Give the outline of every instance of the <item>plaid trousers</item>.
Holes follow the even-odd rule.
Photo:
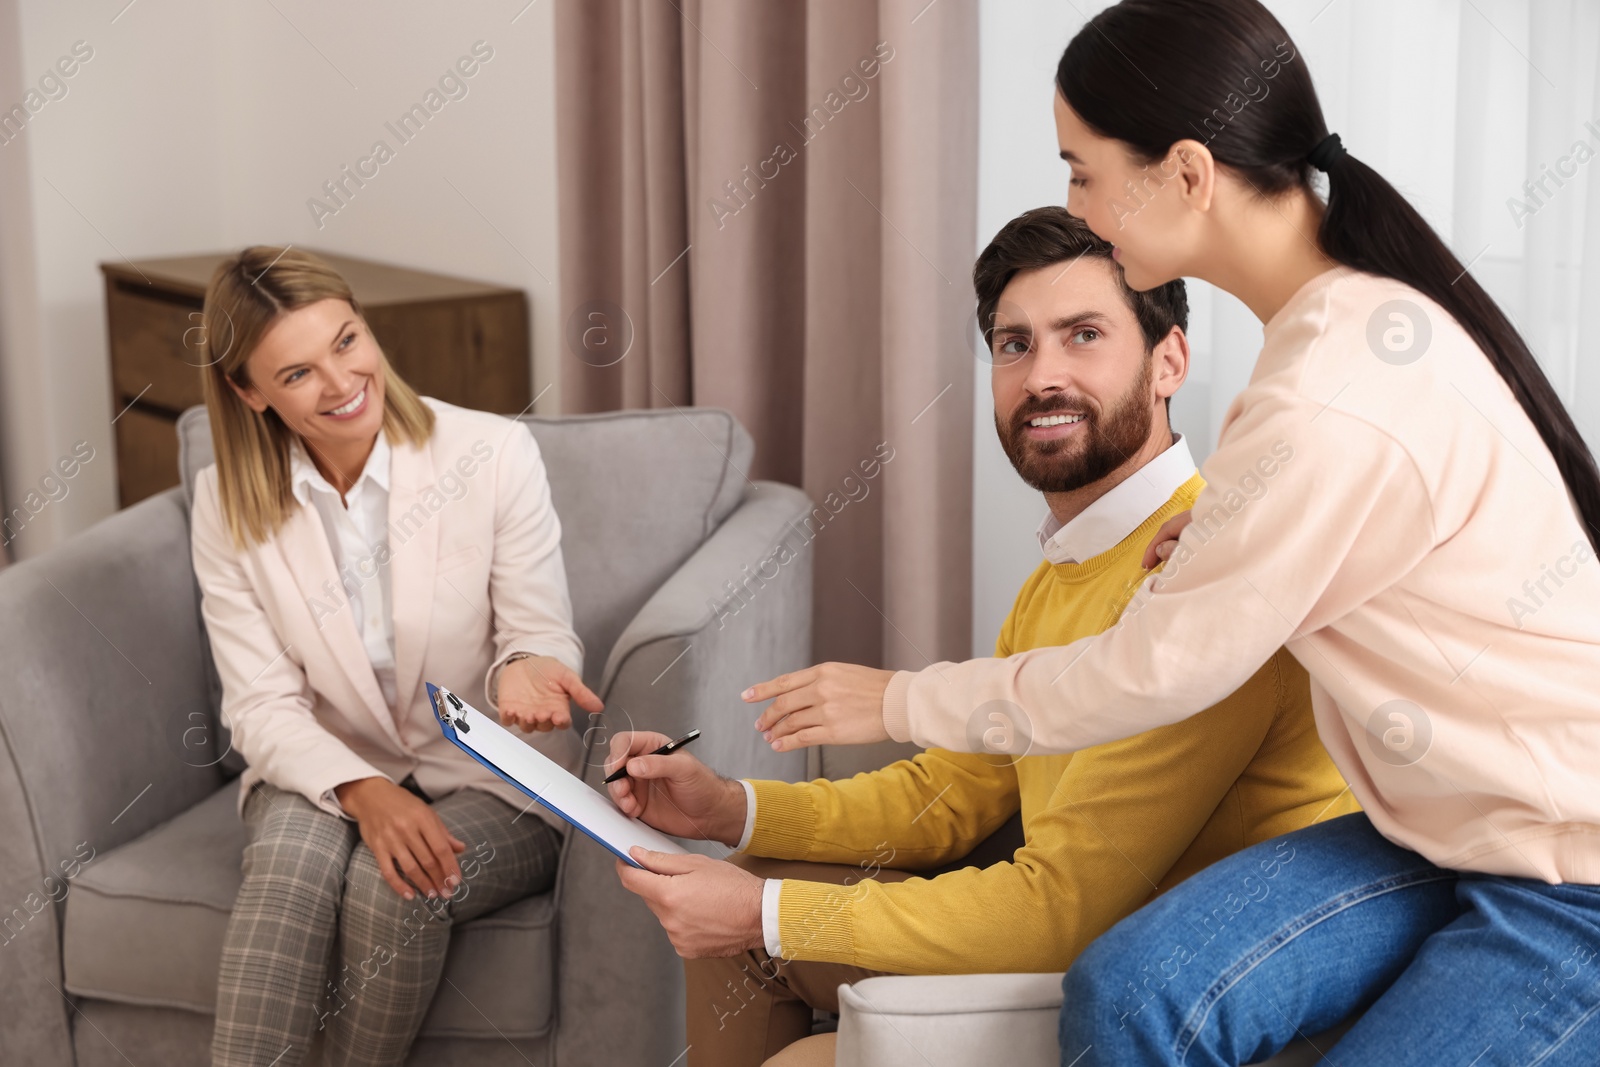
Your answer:
[[[328,1067],[402,1065],[429,1006],[442,972],[452,926],[554,886],[560,836],[536,813],[523,814],[493,795],[464,789],[432,803],[446,828],[469,847],[457,857],[464,880],[450,901],[404,900],[385,882],[355,823],[327,813],[300,796],[260,782],[247,798],[243,813],[248,840],[243,863],[244,878],[226,932],[221,963],[212,1051],[214,1067],[290,1067],[303,1062],[320,1031],[323,1061]]]

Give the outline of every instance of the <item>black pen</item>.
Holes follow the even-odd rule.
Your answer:
[[[649,755],[666,755],[671,754],[686,746],[699,737],[701,732],[695,728],[679,739],[672,741],[648,754]],[[627,775],[625,761],[622,767],[603,780],[603,784],[608,784],[619,780]]]

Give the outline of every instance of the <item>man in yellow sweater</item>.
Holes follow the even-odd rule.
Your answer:
[[[809,1033],[813,1008],[837,1010],[836,986],[873,975],[1063,971],[1095,937],[1152,897],[1238,849],[1357,808],[1315,734],[1305,670],[1282,648],[1238,691],[1190,720],[1071,755],[1013,757],[932,750],[846,781],[738,782],[720,777],[689,754],[647,755],[667,738],[642,732],[615,737],[607,771],[626,763],[630,777],[610,787],[622,810],[672,835],[721,841],[744,853],[735,863],[641,852],[645,872],[619,863],[619,875],[657,914],[686,963],[691,1065],[756,1064]],[[1145,548],[1164,521],[1190,507],[1203,483],[1183,439],[1171,433],[1166,407],[1188,372],[1187,303],[1182,280],[1142,293],[1127,289],[1111,248],[1060,207],[1031,210],[1005,226],[978,259],[973,277],[989,344],[997,433],[1019,475],[1043,493],[1050,511],[1037,534],[1045,559],[1023,586],[996,642],[996,656],[1070,641],[1112,627],[1145,577]],[[1026,842],[1009,860],[983,867],[954,864],[1018,812]],[[974,708],[969,728],[976,742],[1028,730],[1027,714],[1011,704]]]

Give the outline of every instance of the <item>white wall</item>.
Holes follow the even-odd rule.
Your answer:
[[[115,510],[112,417],[100,261],[223,250],[251,243],[289,243],[516,286],[530,294],[536,392],[554,381],[560,332],[555,284],[557,247],[554,147],[553,4],[469,1],[440,5],[417,0],[330,5],[298,0],[223,5],[196,0],[115,0],[69,5],[37,0],[4,0],[0,13],[0,108],[7,108],[80,39],[95,52],[67,83],[67,96],[47,103],[0,153],[0,445],[5,502],[10,508],[80,439],[97,451],[61,501],[47,505],[11,545],[19,557],[34,554]],[[494,54],[412,141],[403,145],[384,127],[417,101],[480,39]],[[382,138],[395,156],[320,227],[306,205],[346,164],[353,166]],[[558,396],[552,388],[538,406],[553,411]]]

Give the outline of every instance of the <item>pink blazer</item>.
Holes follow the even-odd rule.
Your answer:
[[[345,576],[337,573],[327,537],[315,508],[300,505],[271,540],[237,550],[220,510],[215,466],[199,473],[192,516],[193,555],[209,637],[223,689],[222,713],[248,766],[241,780],[240,804],[256,782],[264,780],[342,816],[331,790],[342,782],[381,774],[398,783],[409,774],[434,799],[466,787],[491,793],[524,810],[531,801],[444,739],[428,704],[424,680],[444,686],[485,710],[488,673],[515,650],[555,657],[581,673],[583,648],[575,633],[560,544],[561,532],[538,447],[526,427],[512,420],[428,400],[437,417],[433,438],[421,448],[401,443],[392,448],[388,554],[347,564]],[[377,565],[390,567],[395,638],[396,708],[387,707],[340,582],[375,578]],[[580,733],[568,730],[532,735],[529,743],[571,770],[581,761]]]

